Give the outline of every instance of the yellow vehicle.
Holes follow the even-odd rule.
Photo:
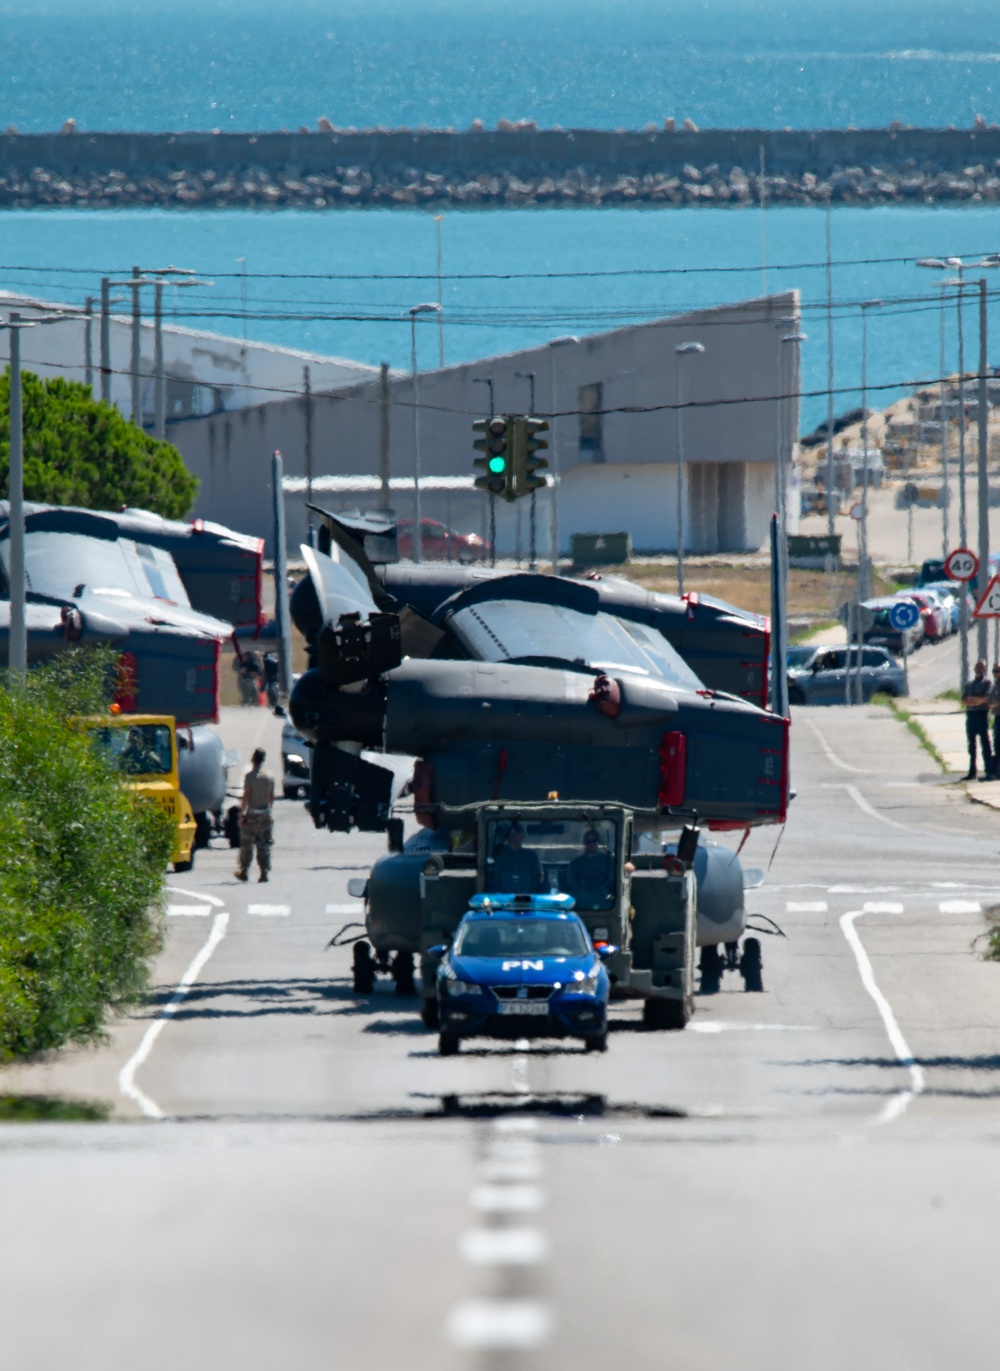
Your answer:
[[[128,788],[159,805],[176,823],[176,839],[172,859],[175,872],[189,871],[193,867],[196,824],[190,805],[180,789],[175,719],[170,716],[119,713],[96,719],[87,719],[84,724],[91,733],[95,743],[121,773]]]

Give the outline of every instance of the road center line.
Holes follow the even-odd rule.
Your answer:
[[[118,1082],[120,1091],[138,1105],[146,1117],[156,1119],[168,1117],[162,1109],[134,1084],[136,1071],[147,1059],[157,1038],[165,1026],[168,1019],[174,1015],[216,948],[225,936],[229,920],[229,911],[221,911],[216,914],[207,940],[185,971],[169,1001],[163,1006],[154,1022],[148,1027],[137,1050],[124,1066],[119,1074]]]
[[[877,984],[870,960],[854,925],[856,919],[863,916],[864,910],[856,910],[844,914],[839,921],[843,933],[855,957],[863,986],[874,1002],[882,1019],[890,1044],[900,1064],[910,1073],[911,1087],[899,1093],[885,1105],[873,1121],[876,1125],[892,1122],[904,1113],[911,1100],[925,1091],[925,1078],[923,1069],[916,1061],[899,1027],[889,1003]]]
[[[844,787],[853,800],[863,812],[887,825],[911,834],[918,833],[919,831],[889,818],[878,811],[860,792],[854,785],[847,783]]]

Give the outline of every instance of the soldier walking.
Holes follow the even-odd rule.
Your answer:
[[[246,882],[256,846],[256,855],[260,873],[258,882],[268,882],[273,830],[271,812],[275,796],[275,784],[273,774],[262,769],[267,754],[259,748],[252,753],[252,766],[245,777],[240,812],[240,844],[239,865],[234,874],[238,880]]]

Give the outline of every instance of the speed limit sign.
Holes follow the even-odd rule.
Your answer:
[[[973,580],[976,576],[978,569],[978,559],[971,550],[964,548],[959,548],[952,551],[948,556],[945,562],[945,573],[948,580],[966,582]]]

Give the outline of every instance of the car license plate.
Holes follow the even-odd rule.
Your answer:
[[[548,1013],[548,1003],[543,1001],[522,1001],[515,1000],[500,1002],[500,1015],[528,1015],[543,1016]]]

